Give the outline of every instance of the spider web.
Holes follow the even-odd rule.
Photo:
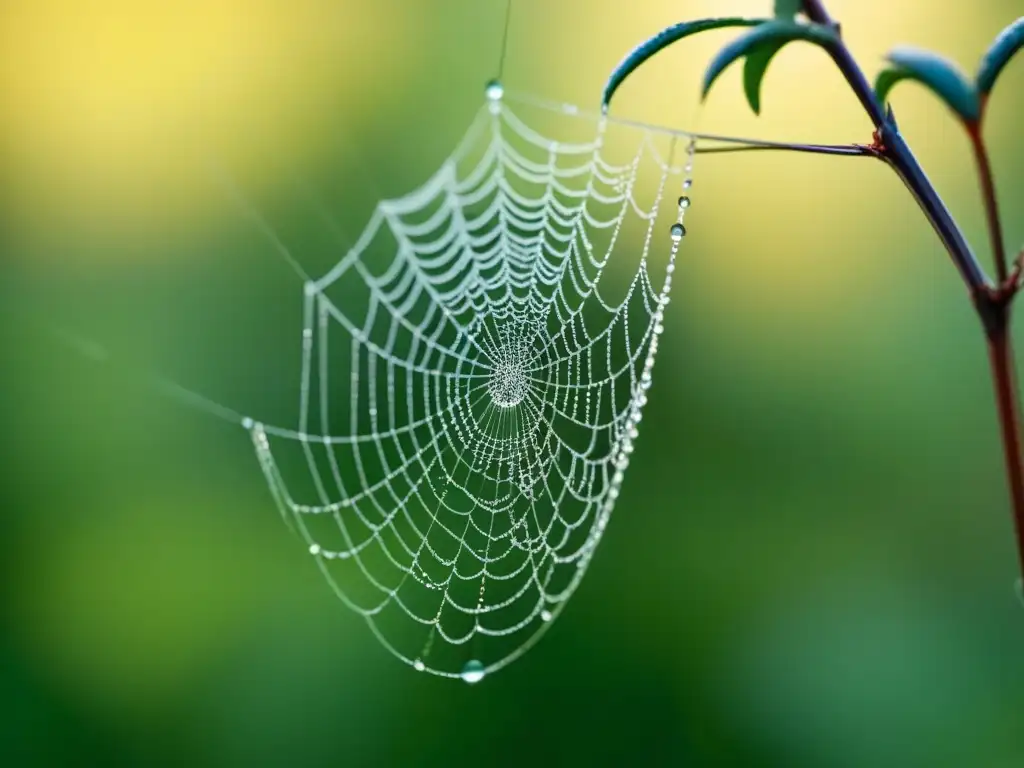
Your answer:
[[[245,419],[264,475],[284,518],[296,527],[328,581],[344,603],[363,616],[384,647],[417,670],[475,682],[519,657],[546,631],[579,584],[607,525],[633,452],[649,387],[689,197],[662,206],[670,179],[686,191],[691,183],[693,140],[683,166],[671,164],[677,140],[632,127],[611,138],[609,118],[506,94],[496,81],[488,86],[486,102],[456,150],[421,188],[403,197],[379,202],[357,242],[325,275],[305,285],[298,429],[283,429]],[[586,134],[582,139],[552,140],[526,123],[519,110],[530,108]],[[663,259],[656,286],[648,258],[654,243]],[[655,230],[663,207],[674,224]]]

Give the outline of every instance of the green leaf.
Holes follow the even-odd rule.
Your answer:
[[[1002,70],[1017,51],[1024,47],[1024,17],[1021,17],[1007,27],[998,35],[982,58],[976,78],[977,89],[982,94],[988,94],[992,89],[998,77]]]
[[[793,20],[798,12],[802,10],[802,0],[775,0],[774,9],[775,18],[787,20]]]
[[[760,25],[767,20],[739,17],[729,17],[698,20],[680,23],[667,28],[632,50],[614,70],[606,84],[602,97],[602,106],[607,107],[616,91],[631,73],[653,56],[671,44],[682,39],[701,32],[728,27],[748,27]]]
[[[888,94],[894,85],[903,80],[913,80],[926,86],[964,120],[970,122],[976,121],[980,113],[980,101],[977,91],[958,67],[950,61],[932,52],[910,47],[903,47],[892,50],[887,57],[894,66],[882,70],[876,79],[875,90],[876,97],[881,104],[885,104]]]
[[[790,21],[771,21],[763,24],[738,38],[720,51],[710,63],[705,73],[701,99],[706,97],[715,81],[729,65],[739,58],[750,55],[764,46],[777,44],[779,48],[792,41],[801,40],[813,43],[826,48],[838,43],[839,39],[835,30],[827,26],[815,24],[803,24]]]
[[[770,61],[786,43],[766,43],[757,48],[747,56],[744,67],[744,89],[749,104],[754,114],[760,114],[760,93],[761,85]]]

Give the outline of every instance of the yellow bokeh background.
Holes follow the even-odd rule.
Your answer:
[[[379,80],[395,76],[392,59],[375,55],[391,38],[411,35],[397,9],[386,2],[362,4],[309,0],[158,0],[139,3],[126,0],[5,0],[0,6],[0,137],[8,182],[23,214],[42,227],[50,215],[97,227],[135,227],[198,215],[209,205],[209,164],[227,152],[261,179],[273,172],[266,159],[284,152],[292,163],[322,151],[330,137],[325,131],[324,116],[341,113],[350,121],[372,106]],[[374,59],[372,77],[351,76]]]

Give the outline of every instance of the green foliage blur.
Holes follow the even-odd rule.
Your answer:
[[[0,0],[0,46],[18,52],[0,75],[0,319],[0,412],[2,416],[0,706],[0,760],[7,766],[346,766],[570,765],[1007,767],[1024,762],[1024,609],[1013,594],[1017,566],[984,345],[965,292],[927,223],[894,176],[872,160],[763,153],[698,157],[691,214],[647,412],[621,499],[588,574],[556,625],[527,656],[475,687],[417,675],[381,650],[363,622],[338,602],[275,511],[244,431],[166,399],[133,370],[155,370],[269,423],[293,423],[297,413],[301,284],[213,184],[187,174],[186,150],[211,143],[277,223],[294,255],[315,275],[342,254],[292,192],[295,173],[317,184],[349,233],[358,233],[377,200],[420,184],[454,147],[495,71],[505,5],[497,0],[183,2],[172,11],[130,3]],[[870,142],[870,125],[820,50],[790,45],[774,61],[763,86],[761,118],[748,114],[737,66],[725,73],[701,111],[697,92],[706,61],[735,33],[725,30],[661,54],[616,96],[615,115],[713,132],[815,142]],[[606,76],[631,46],[673,21],[725,13],[770,15],[770,0],[515,1],[504,81],[510,89],[595,107]],[[992,37],[1021,11],[1011,0],[951,3],[832,0],[828,5],[871,80],[890,46],[904,42],[936,49],[972,68]],[[987,255],[984,220],[965,135],[925,89],[908,84],[892,93],[901,128],[979,252]],[[992,96],[986,127],[1011,251],[1024,242],[1024,59],[1008,66]],[[127,363],[93,361],[55,338],[54,327],[100,342]]]

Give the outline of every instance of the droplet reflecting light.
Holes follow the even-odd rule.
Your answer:
[[[492,101],[497,101],[503,98],[504,92],[503,85],[496,79],[488,82],[485,88],[485,93],[487,98]]]
[[[469,660],[464,666],[460,675],[462,680],[469,684],[474,684],[479,682],[485,677],[486,671],[482,663],[477,660]]]

